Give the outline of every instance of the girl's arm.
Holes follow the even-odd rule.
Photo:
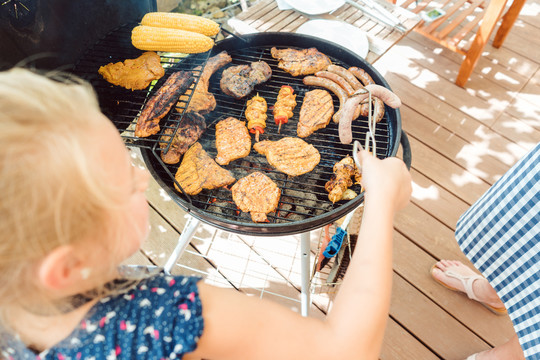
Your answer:
[[[270,301],[246,296],[238,292],[210,286],[203,283],[199,285],[205,323],[204,330],[196,351],[185,358],[232,359],[281,359],[377,359],[382,343],[390,303],[392,270],[392,225],[394,213],[408,203],[411,191],[411,182],[409,173],[401,160],[394,158],[379,160],[362,150],[363,172],[362,184],[366,190],[364,215],[354,254],[330,313],[324,321],[312,318],[305,318],[294,312]]]

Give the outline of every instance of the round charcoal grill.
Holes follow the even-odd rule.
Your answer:
[[[217,153],[215,146],[215,126],[217,122],[230,116],[247,122],[244,113],[247,101],[257,93],[267,100],[269,106],[266,132],[260,136],[261,140],[277,140],[288,136],[295,137],[300,108],[306,92],[316,88],[302,84],[302,77],[294,77],[277,67],[278,61],[270,56],[271,47],[300,49],[314,47],[331,58],[333,63],[344,67],[357,66],[368,72],[377,84],[390,88],[382,76],[362,58],[342,47],[315,37],[290,33],[261,33],[229,38],[217,43],[210,53],[193,55],[183,58],[162,56],[162,63],[167,64],[166,74],[151,91],[132,92],[106,83],[97,73],[97,68],[111,61],[122,61],[127,58],[134,58],[142,53],[131,46],[129,37],[132,26],[128,25],[111,33],[106,39],[89,51],[77,66],[76,73],[91,81],[99,96],[103,112],[111,118],[121,132],[127,144],[140,147],[145,163],[156,180],[182,208],[198,219],[222,229],[238,233],[262,236],[273,236],[303,233],[326,225],[340,218],[360,205],[364,201],[359,184],[350,188],[359,194],[354,200],[331,203],[323,185],[332,178],[334,164],[352,153],[352,144],[340,144],[337,125],[332,122],[324,128],[303,139],[317,148],[321,155],[321,160],[314,170],[301,176],[291,177],[272,168],[264,157],[253,150],[247,157],[236,160],[225,166],[238,179],[255,171],[262,172],[274,180],[281,190],[282,194],[276,211],[267,215],[269,223],[252,223],[250,214],[241,212],[233,202],[230,190],[223,188],[201,191],[198,195],[189,196],[176,190],[174,176],[180,164],[168,165],[162,162],[160,156],[159,139],[164,129],[176,127],[182,116],[182,109],[174,109],[160,122],[161,132],[143,140],[133,136],[133,124],[144,103],[172,72],[180,70],[191,70],[197,78],[208,57],[227,50],[233,61],[211,76],[209,90],[216,98],[217,108],[205,116],[207,128],[198,141],[211,157],[215,157]],[[218,86],[222,71],[228,66],[246,64],[254,61],[266,61],[272,69],[272,76],[268,82],[258,85],[253,92],[245,98],[238,100],[224,94]],[[401,129],[401,119],[399,110],[386,107],[385,117],[376,127],[377,157],[384,158],[396,155],[400,142],[403,147],[404,160],[410,167],[410,148],[406,136]],[[297,105],[292,118],[277,131],[271,112],[281,85],[289,85],[295,90]],[[353,122],[353,138],[363,143],[368,129],[367,118],[360,118]],[[108,61],[98,54],[115,52]],[[339,105],[337,97],[332,94],[336,111]]]

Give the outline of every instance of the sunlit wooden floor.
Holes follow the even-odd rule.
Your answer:
[[[502,343],[514,333],[508,317],[498,317],[464,296],[444,289],[430,278],[429,269],[437,259],[448,258],[465,260],[452,235],[459,216],[530,148],[540,141],[540,38],[536,35],[540,30],[540,0],[529,0],[502,48],[496,49],[488,45],[466,87],[460,88],[454,84],[462,57],[445,49],[415,33],[409,35],[374,64],[405,104],[401,109],[403,128],[409,136],[413,154],[412,173],[414,188],[412,203],[395,218],[394,286],[388,326],[381,359],[464,359],[471,354]],[[300,282],[299,237],[259,238],[231,234],[203,225],[175,267],[174,273],[201,275],[210,283],[233,288],[251,295],[272,299],[298,311]],[[140,253],[130,260],[135,263],[163,265],[175,245],[188,216],[153,182],[147,193],[152,209],[152,234]],[[323,317],[330,306],[338,287],[314,290],[313,316]],[[312,232],[312,251],[316,251],[321,231]]]

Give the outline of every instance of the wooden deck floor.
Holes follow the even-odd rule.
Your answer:
[[[497,50],[488,45],[465,89],[453,84],[462,58],[413,32],[376,62],[375,66],[403,101],[401,110],[404,130],[408,133],[412,148],[413,161],[411,170],[414,183],[412,203],[397,215],[395,223],[394,284],[389,320],[381,359],[462,359],[471,354],[502,343],[514,333],[509,318],[495,316],[483,307],[460,294],[450,292],[434,282],[429,275],[429,269],[437,259],[448,258],[466,260],[458,248],[453,235],[458,217],[530,148],[540,140],[540,38],[536,35],[540,30],[540,0],[529,0],[502,48]],[[199,231],[175,268],[174,273],[203,275],[207,282],[220,286],[231,287],[252,295],[274,299],[298,311],[300,281],[299,236],[260,238],[230,234],[204,225]],[[147,193],[152,209],[152,233],[142,251],[130,260],[135,263],[163,265],[175,245],[188,216],[153,182]],[[339,287],[315,291],[311,315],[323,317]],[[321,231],[313,231],[312,236],[312,251],[316,250]]]

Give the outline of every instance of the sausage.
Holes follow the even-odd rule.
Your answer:
[[[360,68],[356,67],[350,67],[348,70],[357,78],[361,81],[364,86],[370,85],[371,84],[375,84],[375,83],[371,76],[364,70]]]
[[[384,103],[380,98],[376,97],[372,97],[372,99],[374,103],[373,109],[372,116],[375,116],[375,120],[377,123],[381,121],[384,116],[385,111],[384,104]],[[367,102],[363,103],[359,106],[359,115],[366,117],[370,116],[369,115],[369,107]]]
[[[327,71],[319,71],[315,73],[315,76],[328,79],[333,81],[343,88],[347,93],[348,96],[352,96],[356,89],[353,88],[346,79],[335,73]]]
[[[355,111],[360,103],[369,97],[368,92],[358,92],[358,94],[351,97],[345,102],[344,106],[340,109],[341,113],[338,119],[339,125],[339,136],[341,143],[348,144],[352,142],[352,131],[351,127]],[[374,107],[374,111],[376,114],[381,112],[380,108],[385,104],[393,108],[397,108],[401,105],[401,101],[398,96],[385,87],[374,84],[365,86],[370,91],[372,95],[382,100],[382,104],[375,101]]]
[[[333,121],[338,122],[341,115],[340,114],[345,103],[348,97],[346,91],[342,88],[335,82],[328,79],[314,76],[307,76],[303,78],[303,83],[306,85],[317,86],[325,88],[332,92],[338,97],[340,105],[339,104],[339,109],[333,116]]]
[[[362,83],[348,70],[340,66],[336,65],[329,65],[326,70],[330,72],[334,73],[342,77],[351,85],[354,90],[358,90],[359,88],[363,87]]]

